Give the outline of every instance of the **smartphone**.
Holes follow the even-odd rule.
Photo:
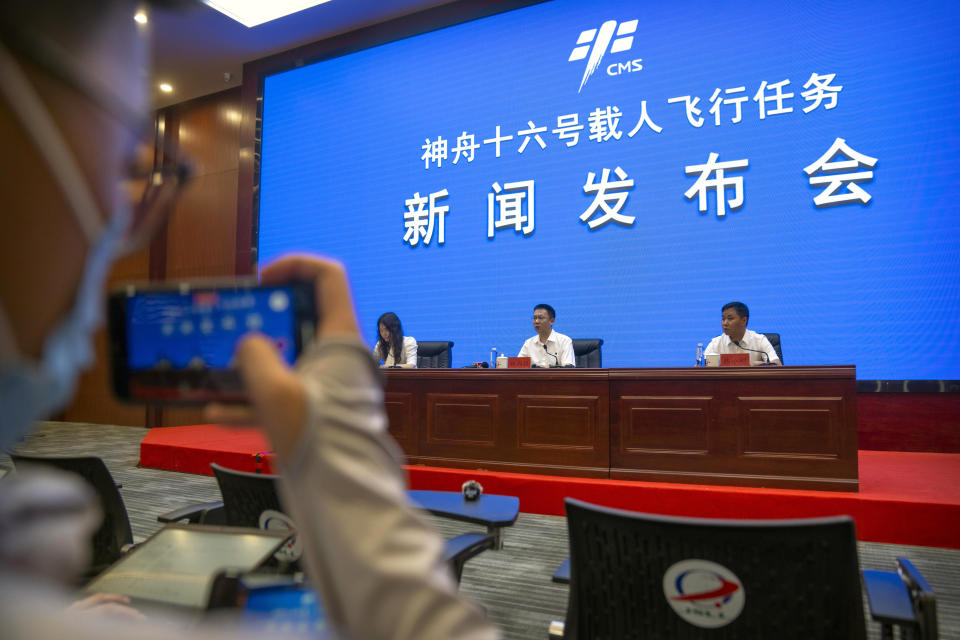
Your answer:
[[[108,316],[112,386],[119,399],[135,403],[194,405],[214,402],[238,403],[246,400],[238,370],[234,367],[234,352],[239,339],[250,332],[259,332],[271,339],[284,359],[291,365],[313,339],[316,329],[316,310],[313,284],[293,283],[279,286],[263,285],[251,280],[232,280],[129,285],[113,290],[108,299]]]
[[[224,570],[217,575],[211,583],[207,607],[208,611],[221,613],[225,610],[233,610],[235,620],[247,628],[254,627],[261,631],[310,634],[322,633],[326,628],[326,615],[317,593],[300,578],[292,576],[246,573]]]

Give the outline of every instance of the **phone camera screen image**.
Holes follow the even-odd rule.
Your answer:
[[[294,339],[295,322],[290,292],[282,288],[240,291],[209,290],[133,297],[128,302],[128,352],[131,371],[145,370],[222,369],[231,366],[234,350],[239,339],[248,332],[259,332],[273,338],[275,345],[288,363],[292,364],[296,356]]]
[[[119,369],[126,375],[115,374],[115,387],[121,397],[137,400],[165,402],[241,401],[243,397],[239,376],[234,366],[234,353],[238,342],[245,335],[256,332],[268,336],[285,362],[292,365],[312,334],[312,295],[303,287],[294,286],[246,287],[195,287],[183,286],[178,289],[134,291],[116,295],[111,305],[111,320],[120,321],[123,328],[121,335],[113,335],[115,350],[119,349]]]

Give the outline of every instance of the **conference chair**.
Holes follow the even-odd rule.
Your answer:
[[[930,586],[922,575],[907,558],[897,557],[898,571],[864,570],[863,575],[872,619],[881,623],[881,638],[885,640],[893,638],[893,627],[900,627],[901,637],[905,637],[904,631],[909,630],[910,636],[919,640],[936,640],[938,636],[938,628],[936,598]]]
[[[779,640],[810,640],[832,638],[865,640],[866,634],[853,519],[844,516],[798,520],[740,521],[661,516],[617,510],[566,499],[571,563],[571,580],[563,638],[709,638],[717,640],[740,638],[775,638]]]
[[[42,465],[77,474],[93,487],[99,500],[103,516],[102,524],[92,537],[92,564],[85,577],[91,578],[101,572],[112,564],[133,545],[133,537],[128,514],[119,489],[102,459],[94,456],[76,457],[45,457],[10,454],[13,463],[18,468],[30,465]]]
[[[455,342],[449,341],[417,341],[418,348],[417,355],[417,368],[450,368],[452,360],[452,348]]]
[[[602,368],[602,360],[601,347],[603,343],[603,339],[572,339],[576,368]]]
[[[783,358],[781,347],[781,341],[779,333],[763,333],[762,335],[766,336],[770,342],[774,349],[782,365],[784,363]]]
[[[261,515],[268,510],[285,513],[280,501],[276,476],[236,471],[211,463],[210,467],[213,471],[223,498],[223,521],[227,526],[261,527]],[[206,519],[211,515],[208,510]]]
[[[185,520],[194,523],[263,528],[262,516],[265,511],[273,511],[285,516],[277,487],[278,476],[269,474],[257,474],[228,469],[211,462],[224,502],[215,502],[191,506],[158,516],[158,521],[164,523]],[[494,548],[497,539],[494,534],[465,533],[445,541],[444,555],[459,585],[464,565],[469,560],[485,550]],[[297,559],[292,556],[287,557],[291,560]],[[292,544],[288,546],[292,549],[296,546]]]

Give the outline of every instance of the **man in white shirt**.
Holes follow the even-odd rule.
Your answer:
[[[534,307],[533,320],[533,325],[538,334],[525,341],[518,357],[530,357],[532,366],[539,367],[574,367],[575,363],[572,340],[567,336],[552,330],[556,314],[554,308],[547,304],[539,304]]]
[[[722,325],[723,335],[714,338],[706,348],[705,355],[713,355],[739,353],[749,353],[751,365],[766,364],[782,365],[776,352],[766,336],[747,329],[749,314],[748,306],[741,302],[730,302],[722,307]]]

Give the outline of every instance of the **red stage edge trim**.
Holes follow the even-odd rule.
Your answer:
[[[855,493],[747,488],[542,476],[407,465],[410,489],[459,491],[463,482],[472,479],[480,482],[486,493],[519,496],[522,513],[564,516],[564,498],[569,497],[613,508],[661,514],[692,517],[762,519],[818,517],[849,514],[855,520],[858,539],[865,541],[960,549],[960,504],[928,504],[893,498],[871,498]]]

